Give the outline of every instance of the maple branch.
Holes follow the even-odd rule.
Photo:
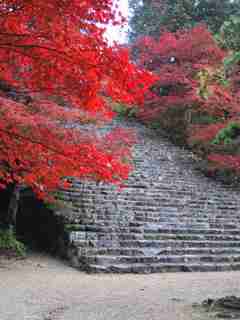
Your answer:
[[[9,131],[4,129],[0,128],[0,131],[4,133],[5,133],[11,137],[14,136],[15,138],[19,138],[23,140],[25,140],[32,143],[33,144],[37,144],[50,151],[56,154],[58,154],[65,157],[69,157],[69,155],[68,155],[63,152],[61,152],[57,149],[53,148],[50,146],[43,143],[42,142],[33,140],[32,138],[23,136],[23,135],[12,132]]]

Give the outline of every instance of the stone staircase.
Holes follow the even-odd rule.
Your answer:
[[[70,190],[62,190],[60,197],[71,205],[71,209],[65,210],[64,214],[68,221],[70,243],[67,254],[73,266],[91,272],[149,273],[154,272],[197,271],[217,271],[240,270],[240,201],[239,192],[203,176],[193,168],[193,158],[190,152],[175,146],[156,132],[139,124],[128,122],[123,125],[135,129],[138,136],[138,143],[135,147],[134,154],[135,169],[123,190],[119,191],[108,185],[100,184],[75,182]]]

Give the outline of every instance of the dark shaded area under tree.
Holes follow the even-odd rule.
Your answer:
[[[33,195],[31,191],[26,190],[21,197],[19,204],[19,207],[17,215],[16,232],[19,239],[23,241],[26,245],[32,247],[30,248],[46,251],[51,253],[55,253],[58,251],[59,239],[64,233],[64,226],[63,222],[61,218],[55,215],[54,211],[48,208],[44,202],[40,201]]]
[[[59,249],[59,241],[64,238],[64,225],[61,217],[56,216],[53,210],[49,209],[43,201],[37,199],[30,190],[25,189],[21,193],[16,221],[16,233],[17,239],[23,242],[28,248],[49,252],[55,254]],[[0,191],[0,201],[1,205],[0,214],[0,229],[6,229],[9,227],[7,213],[8,211],[10,198],[12,194],[12,187],[10,187]]]

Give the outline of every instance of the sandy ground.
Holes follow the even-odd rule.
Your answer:
[[[200,313],[197,308],[192,308],[192,304],[203,300],[209,297],[220,297],[228,295],[240,295],[240,272],[216,273],[186,273],[142,275],[88,275],[71,268],[62,262],[46,255],[35,254],[30,256],[27,260],[7,262],[0,258],[0,320],[134,320],[208,320],[208,315]]]

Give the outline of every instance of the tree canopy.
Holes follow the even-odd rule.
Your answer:
[[[109,101],[119,101],[131,105],[142,101],[144,93],[153,80],[153,76],[130,63],[128,51],[115,45],[110,47],[104,36],[106,26],[110,21],[113,25],[124,20],[114,7],[112,0],[47,0],[3,0],[0,4],[0,66],[1,70],[0,81],[0,184],[2,188],[10,183],[27,184],[42,198],[62,184],[67,185],[63,177],[70,176],[119,183],[127,177],[130,167],[126,160],[130,153],[130,147],[133,141],[130,135],[119,129],[102,138],[96,135],[91,135],[82,126],[90,121],[100,122],[111,119],[113,115]]]
[[[206,23],[211,31],[215,33],[219,31],[224,21],[228,20],[229,16],[237,14],[240,8],[240,4],[239,0],[178,0],[174,1],[170,0],[143,0],[142,2],[135,0],[130,0],[130,6],[132,10],[132,17],[130,21],[130,28],[131,26],[129,37],[131,42],[139,36],[144,35],[152,36],[156,38],[164,31],[176,32],[179,29],[186,28],[190,28],[194,26],[198,23]]]

